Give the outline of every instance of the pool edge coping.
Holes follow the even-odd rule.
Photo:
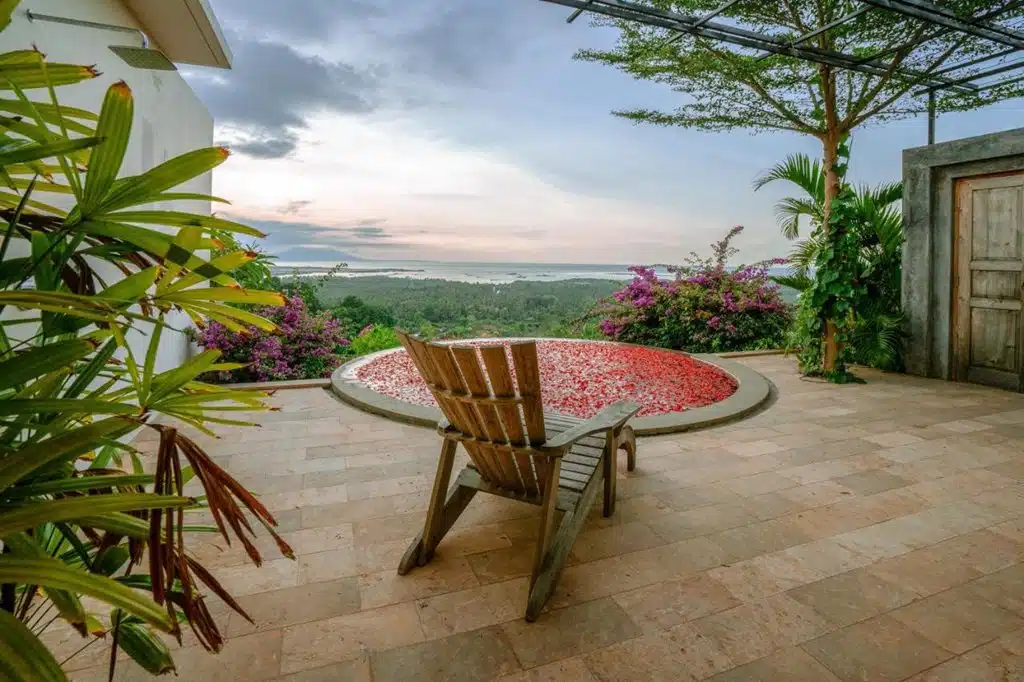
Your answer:
[[[631,423],[638,437],[684,432],[719,425],[746,417],[764,405],[771,395],[771,385],[764,376],[739,362],[713,354],[693,354],[666,349],[658,349],[682,354],[715,366],[730,375],[737,383],[737,390],[726,399],[709,405],[680,412],[634,418]],[[369,389],[347,376],[360,366],[380,356],[402,350],[398,348],[384,350],[354,359],[342,365],[333,372],[330,380],[332,393],[345,402],[366,412],[398,422],[427,427],[435,427],[442,415],[439,409],[394,399]]]

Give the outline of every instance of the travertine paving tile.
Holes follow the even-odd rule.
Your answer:
[[[668,543],[665,539],[654,533],[648,525],[638,522],[633,522],[600,528],[583,532],[578,536],[571,553],[572,558],[576,561],[585,562],[650,548]]]
[[[959,654],[995,639],[1007,632],[1024,627],[1024,620],[1010,612],[982,598],[965,586],[951,589],[905,606],[892,612],[892,617],[946,649]]]
[[[920,674],[908,679],[908,682],[1014,682],[1024,678],[1024,655],[1007,648],[999,639],[948,661]]]
[[[737,667],[709,678],[709,682],[837,682],[838,678],[799,647],[791,647],[748,664]]]
[[[557,661],[552,663],[498,678],[495,682],[598,682],[598,678],[593,675],[587,667],[583,657],[579,656]]]
[[[228,640],[222,656],[208,655],[188,636],[175,651],[184,680],[248,679],[299,682],[411,679],[499,679],[503,682],[712,679],[718,682],[821,682],[911,679],[915,682],[1005,682],[1024,677],[1024,488],[1024,396],[985,388],[863,370],[867,385],[838,387],[800,380],[790,358],[768,356],[743,360],[775,382],[779,397],[769,408],[734,425],[640,440],[638,469],[627,473],[620,457],[617,514],[605,519],[595,504],[546,612],[533,625],[522,621],[537,529],[537,507],[479,494],[439,547],[431,564],[398,577],[396,563],[422,525],[440,443],[431,429],[402,425],[357,411],[320,390],[279,391],[271,399],[282,411],[244,417],[265,423],[263,430],[226,429],[219,440],[195,434],[211,455],[272,508],[298,560],[280,559],[272,539],[256,539],[265,564],[256,569],[237,546],[221,552],[214,537],[192,549],[258,621],[252,626],[211,597],[210,607]],[[106,680],[105,653],[96,646],[67,664],[74,680]],[[65,656],[79,647],[78,639],[55,632],[47,638]],[[131,666],[122,666],[118,680],[150,679]],[[143,452],[154,452],[156,441],[138,443]]]
[[[423,631],[428,640],[502,623],[523,617],[529,586],[526,577],[447,593],[417,601],[418,613]]]
[[[414,679],[426,682],[482,682],[521,669],[502,631],[497,628],[486,628],[449,636],[442,639],[375,652],[371,656],[371,669],[373,682],[403,682]]]
[[[883,615],[854,625],[803,644],[802,648],[821,663],[844,682],[895,682],[906,678],[952,657],[952,653],[911,630],[889,616]]]
[[[690,682],[703,679],[719,671],[733,666],[732,662],[719,643],[700,632],[690,624],[681,624],[593,652],[585,657],[588,667],[596,678],[604,682]]]
[[[887,612],[909,603],[918,597],[916,593],[897,584],[882,579],[864,569],[857,569],[796,588],[786,593],[792,598],[812,608],[836,626],[843,627]]]
[[[981,576],[980,572],[961,562],[950,561],[934,548],[926,548],[875,563],[867,567],[868,571],[883,579],[914,591],[920,597],[925,597],[955,586],[969,582]]]
[[[383,650],[424,641],[414,603],[405,603],[287,627],[283,632],[281,673],[290,673],[356,658],[365,650]]]
[[[835,479],[836,483],[862,495],[870,495],[911,485],[913,481],[893,474],[883,469],[876,469],[847,475]]]
[[[534,623],[528,623],[524,620],[512,621],[501,626],[521,664],[527,669],[579,654],[584,654],[638,636],[641,632],[618,604],[608,598],[591,601],[545,613]]]
[[[361,607],[357,578],[343,578],[338,580],[305,585],[245,596],[238,599],[239,603],[252,619],[252,624],[238,613],[231,612],[227,633],[231,638],[258,630],[266,630],[358,612]]]
[[[360,658],[288,675],[278,678],[276,682],[372,682],[369,655]]]
[[[686,578],[662,582],[615,595],[614,599],[643,630],[660,630],[738,606],[741,602],[721,584],[706,572]]]
[[[1024,563],[1019,563],[1012,566],[980,578],[968,584],[967,589],[975,594],[1024,618]]]

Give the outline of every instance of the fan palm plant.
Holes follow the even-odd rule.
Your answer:
[[[857,320],[851,341],[857,362],[886,369],[900,369],[901,361],[903,319],[900,310],[900,286],[903,236],[902,215],[896,203],[902,200],[902,182],[894,182],[871,187],[863,186],[854,191],[853,204],[858,220],[854,221],[859,247],[859,270],[863,272],[868,294],[856,312]],[[801,291],[811,286],[813,265],[824,244],[823,232],[816,230],[804,239],[799,239],[801,222],[806,220],[813,227],[819,226],[823,217],[824,176],[819,163],[802,154],[793,154],[761,175],[754,182],[755,191],[773,182],[787,182],[803,191],[804,196],[782,198],[776,205],[775,212],[782,234],[788,239],[796,241],[789,255],[790,273],[772,278],[779,284]]]
[[[242,424],[232,413],[265,409],[261,394],[236,392],[197,381],[203,372],[233,368],[218,362],[218,352],[207,351],[168,371],[158,371],[156,359],[161,340],[173,332],[170,314],[183,311],[199,326],[212,319],[232,329],[273,326],[237,304],[280,305],[279,294],[240,288],[230,274],[257,256],[242,250],[224,251],[212,237],[216,230],[259,238],[260,232],[242,224],[206,215],[150,208],[153,203],[179,200],[220,201],[214,197],[179,191],[175,188],[221,164],[228,155],[222,148],[200,149],[169,160],[136,176],[121,175],[133,117],[133,94],[123,82],[109,87],[99,114],[59,104],[58,89],[98,76],[90,67],[48,62],[36,49],[0,54],[0,476],[0,680],[65,680],[60,664],[39,638],[48,628],[64,624],[80,633],[84,646],[101,641],[111,648],[111,678],[119,649],[148,671],[158,674],[174,670],[170,652],[158,631],[180,639],[183,625],[191,628],[204,648],[219,651],[223,639],[203,600],[210,592],[244,615],[238,603],[189,552],[187,539],[197,532],[213,532],[240,543],[257,565],[262,560],[252,540],[257,525],[273,534],[273,516],[187,434],[193,429],[210,435],[215,424]],[[160,445],[155,458],[142,458],[127,438],[140,429],[154,430]],[[6,27],[17,1],[0,0],[0,29]],[[140,330],[149,336],[143,351],[126,340]],[[196,509],[213,518],[210,526],[190,522]],[[203,495],[186,495],[185,486],[194,478]],[[280,551],[291,556],[289,546],[277,538]]]

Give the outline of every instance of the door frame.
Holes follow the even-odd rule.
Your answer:
[[[1008,372],[978,367],[971,369],[971,339],[970,296],[971,288],[970,245],[966,244],[963,215],[965,209],[963,202],[965,191],[972,181],[1003,178],[1020,178],[1021,183],[1007,183],[1007,187],[1024,183],[1024,169],[957,177],[953,179],[952,246],[949,342],[950,352],[949,374],[952,381],[971,382],[971,373],[975,375],[973,383],[977,383],[1024,392],[1024,343],[1019,343],[1017,349],[1019,370],[1015,386],[1008,383],[1006,377]],[[1018,339],[1024,342],[1024,311],[1022,312]],[[1021,298],[1024,303],[1024,270],[1021,270]],[[966,285],[960,280],[965,273],[968,278]],[[970,233],[973,237],[973,224],[969,224]],[[1024,223],[1020,229],[1024,233]]]

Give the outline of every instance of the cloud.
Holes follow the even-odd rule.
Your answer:
[[[383,228],[372,226],[360,226],[349,229],[351,233],[367,239],[380,239],[385,238],[388,236]]]
[[[296,214],[302,209],[312,204],[312,200],[290,200],[280,210],[280,214],[287,215]]]
[[[381,3],[374,0],[307,0],[287,2],[280,0],[214,0],[214,8],[222,21],[237,30],[252,34],[272,35],[282,39],[290,38],[324,40],[329,38],[338,25],[346,21],[360,23],[383,14]]]
[[[296,131],[306,127],[306,118],[311,112],[330,111],[341,114],[366,114],[377,109],[381,87],[381,74],[372,67],[358,67],[348,63],[302,54],[289,45],[251,39],[237,34],[231,42],[234,49],[234,67],[228,72],[214,74],[208,71],[190,71],[190,81],[201,98],[207,105],[221,129],[220,134],[233,149],[258,158],[279,158],[291,153],[297,145]]]
[[[663,262],[706,247],[734,223],[750,225],[740,258],[749,261],[785,253],[789,248],[775,226],[771,204],[790,190],[780,186],[753,193],[749,183],[759,172],[795,150],[820,155],[818,141],[794,136],[712,135],[698,131],[633,125],[608,114],[613,109],[646,108],[672,110],[680,97],[668,87],[635,80],[619,71],[570,58],[581,47],[603,48],[615,43],[616,31],[563,22],[569,10],[536,0],[211,0],[235,56],[233,70],[182,69],[217,121],[217,138],[240,152],[214,174],[215,192],[234,200],[236,213],[269,225],[271,250],[294,259],[320,260],[351,255],[383,258],[576,262]],[[923,135],[920,121],[857,135],[852,178],[869,183],[898,176],[905,139]],[[948,115],[939,132],[950,137],[1012,125],[1014,110],[1006,110],[998,121],[976,111],[972,130],[958,123],[970,115]]]
[[[249,155],[255,158],[266,159],[279,158],[285,156],[293,151],[296,145],[296,137],[290,131],[282,130],[276,133],[278,137],[272,137],[270,131],[262,137],[254,137],[243,135],[217,143],[229,147],[234,151]]]
[[[319,260],[344,257],[354,258],[350,251],[368,247],[376,249],[388,249],[405,248],[410,245],[398,236],[376,226],[360,225],[355,226],[335,225],[319,225],[305,222],[250,218],[233,214],[232,218],[261,230],[267,235],[260,245],[263,249],[286,260]],[[301,259],[297,254],[305,254]]]

